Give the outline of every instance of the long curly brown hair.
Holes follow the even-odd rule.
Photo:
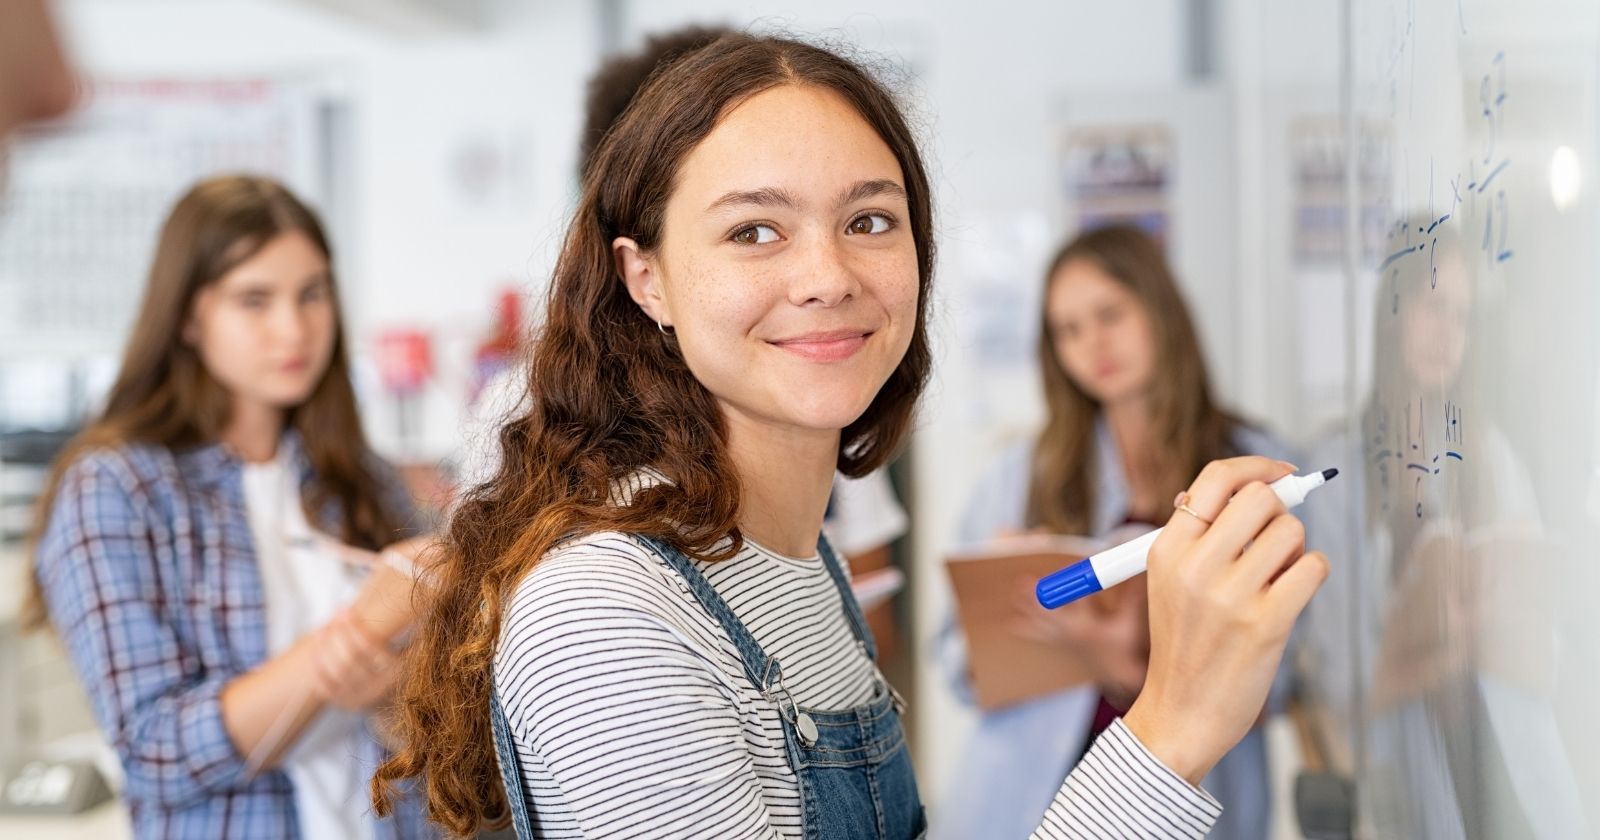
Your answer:
[[[560,541],[611,529],[656,538],[702,560],[727,559],[739,548],[740,484],[726,449],[725,426],[712,396],[693,376],[671,337],[663,334],[630,298],[613,262],[612,241],[630,236],[648,253],[662,243],[664,211],[681,164],[730,108],[760,92],[784,84],[810,85],[834,91],[848,101],[895,154],[904,176],[919,267],[917,326],[905,356],[861,417],[842,430],[837,467],[858,477],[880,466],[901,446],[932,362],[923,326],[934,257],[929,183],[913,134],[892,95],[865,67],[824,49],[782,38],[733,34],[680,58],[652,77],[604,139],[590,168],[549,289],[546,321],[532,342],[523,414],[501,428],[499,472],[467,493],[452,519],[399,692],[395,725],[404,745],[373,778],[374,809],[385,815],[404,779],[424,777],[430,818],[450,832],[464,836],[505,818],[507,805],[497,770],[490,725],[491,667],[505,603],[532,567]],[[647,468],[667,479],[621,507],[609,503],[613,482]]]

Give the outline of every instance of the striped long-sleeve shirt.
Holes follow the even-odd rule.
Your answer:
[[[512,727],[539,836],[549,838],[667,837],[778,838],[802,837],[803,817],[797,779],[787,763],[778,709],[750,684],[733,643],[670,567],[627,536],[612,533],[589,536],[553,551],[521,583],[509,607],[495,664],[495,682]],[[802,707],[825,710],[864,704],[872,695],[876,668],[853,638],[837,593],[819,557],[789,558],[748,542],[736,559],[698,566],[767,653],[782,662],[786,686]],[[1104,734],[1064,783],[1034,836],[1038,838],[1123,837],[1203,838],[1222,808],[1156,760],[1119,721]]]

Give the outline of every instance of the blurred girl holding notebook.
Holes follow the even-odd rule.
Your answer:
[[[385,820],[374,817],[364,795],[370,774],[387,753],[380,719],[400,672],[397,655],[413,617],[409,568],[428,539],[399,540],[413,531],[413,502],[393,468],[374,453],[364,438],[352,386],[330,242],[315,212],[278,182],[245,174],[202,180],[177,201],[161,230],[142,305],[105,408],[60,454],[41,504],[30,607],[57,629],[123,771],[121,794],[140,840],[252,840],[256,838],[387,840],[435,836],[409,787]]]
[[[1081,234],[1061,248],[1048,269],[1038,353],[1048,417],[1039,435],[1002,453],[972,492],[958,542],[970,546],[1029,531],[1108,538],[1123,527],[1164,523],[1175,497],[1207,461],[1247,453],[1287,460],[1288,448],[1216,404],[1197,334],[1160,244],[1136,228],[1113,226]],[[1143,685],[1150,651],[1145,581],[1142,577],[1058,610],[1045,612],[1026,592],[1019,592],[1012,630],[1023,640],[1046,640],[1073,648],[1093,682],[983,713],[954,777],[935,836],[1025,838],[1050,803],[1057,784],[1102,729],[1130,706]],[[1266,837],[1270,803],[1264,738],[1259,726],[1216,766],[1204,785],[1225,807],[1212,838]],[[952,616],[940,640],[941,652],[960,695],[970,697],[964,639]],[[1273,699],[1285,688],[1282,669]]]

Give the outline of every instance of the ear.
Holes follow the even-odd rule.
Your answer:
[[[663,295],[660,272],[654,261],[645,254],[636,241],[628,237],[618,237],[613,242],[613,256],[617,270],[628,290],[631,299],[653,320],[663,327],[673,326]]]

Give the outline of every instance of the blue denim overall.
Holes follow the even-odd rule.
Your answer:
[[[706,611],[719,622],[737,647],[748,679],[779,709],[790,765],[798,780],[804,808],[804,836],[809,840],[911,840],[925,835],[926,822],[899,716],[900,697],[879,674],[873,699],[863,706],[837,711],[814,711],[798,706],[783,685],[781,663],[767,656],[745,626],[691,561],[671,546],[646,538],[636,538],[679,573]],[[526,840],[533,838],[530,803],[524,793],[523,776],[509,724],[496,696],[491,697],[491,713],[497,753],[517,836]],[[838,559],[824,538],[817,545],[827,571],[838,589],[852,631],[868,657],[876,661],[876,649]]]

